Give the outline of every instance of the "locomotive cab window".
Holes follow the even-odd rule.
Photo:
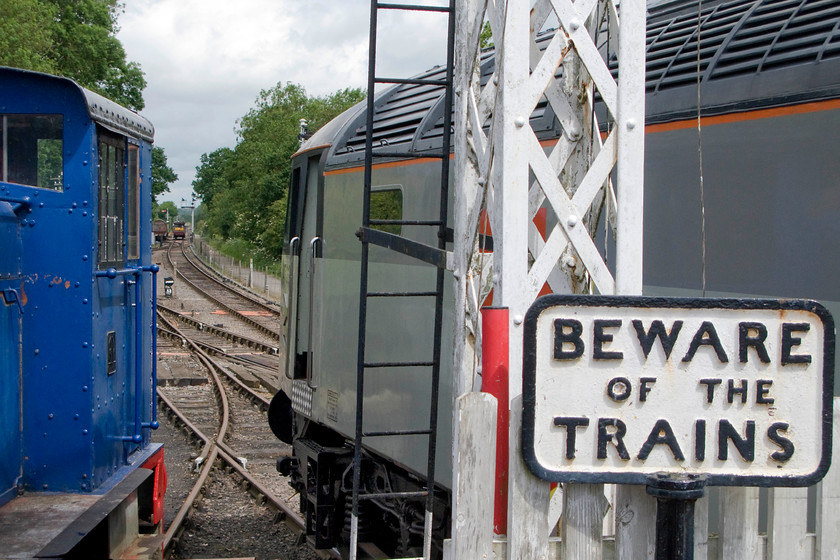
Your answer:
[[[124,226],[126,162],[126,142],[124,138],[111,134],[99,129],[99,193],[98,197],[99,207],[99,264],[104,267],[121,265],[124,258]]]
[[[63,187],[63,115],[25,115],[1,115],[0,120],[0,177],[5,182],[61,191]]]
[[[139,259],[139,251],[140,222],[139,218],[140,202],[139,153],[139,146],[132,144],[128,144],[127,177],[126,206],[127,213],[126,217],[127,223],[127,257],[130,259]]]
[[[402,220],[403,216],[403,194],[401,188],[394,186],[374,188],[371,193],[370,202],[370,216],[371,220],[396,221]],[[400,224],[390,224],[386,223],[378,224],[373,223],[370,228],[397,235],[402,234],[402,228]]]

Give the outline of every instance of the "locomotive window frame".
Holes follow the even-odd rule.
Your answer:
[[[127,175],[126,186],[126,204],[127,258],[131,260],[140,259],[140,190],[141,183],[139,162],[140,158],[140,146],[129,139],[126,154],[126,171]]]
[[[391,184],[371,187],[370,203],[370,220],[387,220],[402,221],[404,214],[404,199],[403,186],[399,184]],[[379,224],[370,226],[371,228],[396,235],[402,235],[402,224]],[[392,197],[395,193],[399,196],[396,198]],[[386,200],[390,196],[393,200]]]
[[[3,182],[62,192],[64,175],[64,116],[59,113],[7,113],[0,115],[0,178]]]
[[[124,260],[126,244],[124,239],[125,219],[125,201],[127,146],[126,138],[109,132],[101,127],[97,127],[99,172],[98,181],[98,262],[100,267],[121,266]]]

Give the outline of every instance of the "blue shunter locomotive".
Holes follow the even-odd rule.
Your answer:
[[[0,339],[0,556],[15,558],[42,557],[104,558],[159,555],[162,500],[166,483],[162,445],[151,443],[150,430],[156,428],[154,352],[155,265],[151,264],[151,147],[154,129],[148,120],[64,78],[9,68],[0,69]]]

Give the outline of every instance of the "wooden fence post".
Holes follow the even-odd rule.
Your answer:
[[[453,525],[453,538],[454,560],[482,560],[492,558],[494,495],[496,461],[495,456],[496,437],[497,399],[488,393],[468,392],[457,398],[456,404],[458,417],[459,445],[457,457],[460,473],[458,480],[455,519]]]

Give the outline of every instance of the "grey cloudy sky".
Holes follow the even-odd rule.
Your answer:
[[[200,155],[236,143],[235,122],[252,107],[259,91],[287,81],[302,85],[310,95],[323,95],[348,87],[366,87],[369,16],[369,0],[128,0],[119,21],[119,36],[130,60],[140,63],[149,83],[144,93],[146,108],[141,112],[156,125],[156,144],[163,147],[179,179],[161,199],[174,201],[180,205],[182,197],[188,199]],[[378,74],[409,77],[442,62],[445,54],[445,17],[438,14],[386,12],[380,18]],[[428,4],[440,5],[443,0],[420,0]]]

